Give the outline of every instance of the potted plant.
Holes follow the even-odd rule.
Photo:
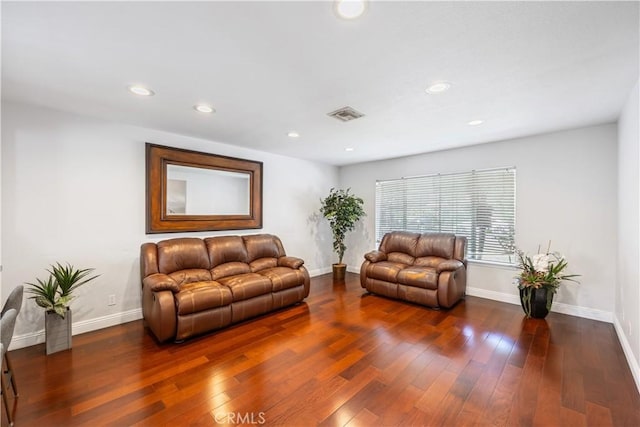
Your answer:
[[[541,253],[539,249],[537,254],[530,256],[517,248],[518,268],[522,271],[516,278],[520,294],[521,304],[527,317],[544,318],[551,309],[554,296],[563,280],[577,282],[574,278],[580,276],[575,274],[568,274],[564,272],[569,265],[562,255],[556,252],[550,252],[550,242],[546,253]]]
[[[30,286],[26,291],[34,295],[30,298],[35,300],[36,304],[45,309],[45,320],[46,354],[50,354],[59,351],[71,348],[72,339],[71,326],[72,322],[71,310],[68,306],[74,297],[72,293],[79,287],[95,279],[99,275],[91,275],[93,268],[83,269],[77,269],[70,264],[63,265],[57,263],[47,270],[49,274],[48,278],[44,280],[36,277],[36,283],[25,283]]]
[[[346,190],[331,188],[329,195],[321,201],[322,205],[320,211],[325,218],[329,221],[333,236],[333,247],[334,251],[338,256],[338,263],[333,264],[333,274],[334,280],[339,281],[344,280],[347,265],[342,262],[344,254],[347,248],[344,242],[346,233],[353,230],[357,221],[361,218],[366,215],[363,208],[364,203],[362,199],[350,193],[350,189]]]

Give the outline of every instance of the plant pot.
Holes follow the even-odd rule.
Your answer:
[[[548,290],[546,287],[536,288],[528,287],[520,290],[520,298],[522,307],[527,317],[542,319],[548,315],[553,299],[553,292]]]
[[[332,265],[333,269],[333,281],[336,282],[344,282],[345,280],[346,271],[347,265],[345,264],[334,264]]]
[[[45,312],[46,355],[47,355],[72,348],[72,312],[68,307],[64,319],[54,312]]]

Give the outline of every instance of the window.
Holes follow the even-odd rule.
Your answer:
[[[516,168],[510,167],[498,169],[479,170],[461,173],[431,175],[376,182],[376,238],[378,243],[386,232],[401,230],[415,232],[448,232],[467,237],[467,259],[472,260],[511,264],[514,260],[515,214],[515,190]]]

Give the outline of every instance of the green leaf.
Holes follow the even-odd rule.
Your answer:
[[[34,299],[38,305],[45,308],[54,307],[58,300],[57,291],[58,286],[51,274],[46,280],[42,280],[36,277],[36,284],[30,283],[25,283],[31,287],[27,288],[26,292],[35,295],[29,298]]]
[[[81,269],[77,269],[68,263],[63,266],[59,262],[54,265],[52,265],[50,270],[47,270],[55,279],[59,287],[59,292],[61,296],[66,296],[71,295],[71,293],[79,287],[99,277],[98,275],[88,277],[94,270],[93,268]]]
[[[350,189],[346,190],[331,188],[329,195],[321,201],[321,206],[320,211],[329,222],[333,236],[333,248],[339,259],[340,264],[347,249],[344,240],[347,232],[352,231],[360,218],[366,215],[363,208],[364,203],[362,199],[354,195],[349,193]]]
[[[37,305],[44,308],[48,311],[54,311],[59,315],[64,318],[68,306],[73,298],[72,292],[79,287],[99,277],[99,275],[90,276],[94,269],[93,268],[83,269],[77,269],[68,263],[64,265],[57,263],[48,269],[49,275],[47,279],[43,280],[36,278],[36,283],[25,283],[29,286],[25,292],[32,294],[31,299],[34,299]]]
[[[55,313],[62,317],[64,319],[67,311],[67,306],[61,304],[57,304],[54,308]]]

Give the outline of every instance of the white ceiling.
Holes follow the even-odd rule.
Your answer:
[[[100,2],[2,2],[2,99],[35,104],[260,150],[339,165],[419,153],[575,127],[616,121],[639,75],[639,2],[371,2],[365,15],[351,22],[335,17],[331,2],[261,2]],[[367,115],[357,120],[343,123],[326,114],[348,105]],[[128,84],[147,84],[157,95],[140,99],[126,91]],[[451,81],[450,91],[432,96],[423,90],[433,81]],[[193,111],[193,105],[200,102],[210,103],[218,112],[209,116]],[[486,120],[481,126],[467,126],[471,119]],[[295,129],[302,137],[292,140],[286,134]]]

